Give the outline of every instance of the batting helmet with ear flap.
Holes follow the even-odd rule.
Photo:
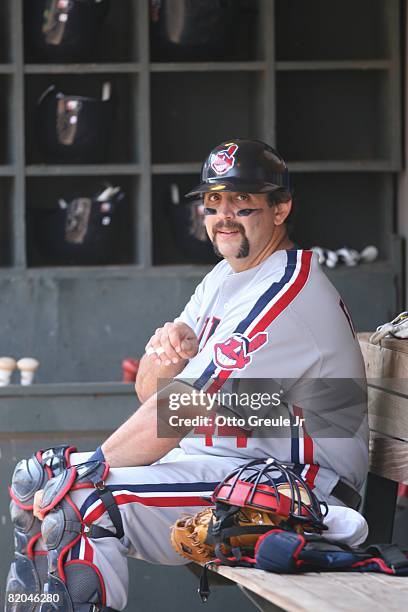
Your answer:
[[[201,183],[185,195],[188,197],[196,197],[206,192],[239,191],[250,193],[266,193],[281,189],[290,190],[289,173],[285,162],[278,152],[270,146],[259,140],[236,139],[231,141],[222,143],[212,150],[203,165],[201,175]]]

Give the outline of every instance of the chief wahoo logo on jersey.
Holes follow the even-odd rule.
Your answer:
[[[229,171],[234,166],[235,162],[235,154],[238,148],[237,144],[232,144],[226,149],[222,150],[215,154],[212,154],[210,163],[211,167],[218,175],[222,175]]]
[[[250,339],[240,333],[235,333],[225,341],[214,345],[214,360],[215,364],[224,370],[243,370],[252,360],[252,354],[267,342],[269,335],[265,332],[260,332]]]

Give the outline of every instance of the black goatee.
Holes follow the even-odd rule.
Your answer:
[[[235,255],[236,259],[240,259],[248,257],[250,249],[249,241],[248,241],[247,237],[243,235],[242,238],[242,242],[238,252],[236,256]],[[214,237],[213,245],[213,249],[216,256],[222,259],[224,256],[219,250],[218,248]]]

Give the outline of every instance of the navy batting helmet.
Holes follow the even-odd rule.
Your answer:
[[[281,188],[289,190],[289,173],[285,162],[278,152],[270,146],[260,140],[236,139],[231,141],[222,143],[212,150],[204,163],[201,174],[201,183],[185,195],[188,197],[194,197],[206,192],[239,191],[250,193],[265,193],[274,191]]]

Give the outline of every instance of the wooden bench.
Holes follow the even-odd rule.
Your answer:
[[[369,334],[360,334],[359,338],[365,362],[368,382],[370,441],[370,462],[363,511],[370,528],[369,542],[391,542],[398,482],[408,483],[408,340],[383,340],[380,347],[368,343]],[[408,609],[408,577],[395,577],[382,574],[328,573],[310,573],[302,575],[280,575],[254,569],[214,566],[213,572],[237,584],[259,610],[266,612],[282,610],[297,612],[333,612],[340,611],[355,612],[385,610],[389,612],[401,612]]]

